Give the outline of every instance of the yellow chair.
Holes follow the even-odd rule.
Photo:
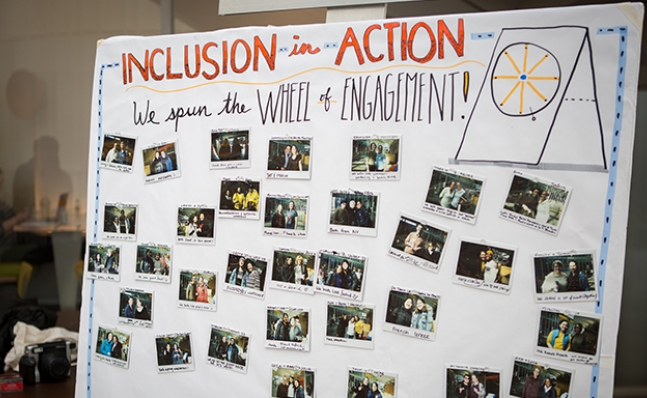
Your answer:
[[[5,281],[17,281],[17,290],[19,298],[23,298],[26,292],[32,276],[34,266],[24,261],[20,263],[0,263],[0,280]]]

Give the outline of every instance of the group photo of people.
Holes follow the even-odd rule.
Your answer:
[[[373,308],[361,306],[347,306],[327,305],[327,321],[326,336],[331,337],[335,337],[347,339],[368,340],[372,340],[373,322],[373,318],[374,312]]]
[[[90,244],[88,252],[88,267],[87,271],[97,273],[112,274],[114,275],[119,274],[120,266],[120,251],[118,247],[113,245]]]
[[[573,292],[595,291],[595,271],[593,258],[592,254],[585,254],[579,255],[567,254],[569,255],[557,256],[534,257],[535,273],[536,293],[540,294],[544,293]]]
[[[215,209],[211,208],[178,207],[178,217],[177,236],[188,237],[195,237],[214,238],[214,225]]]
[[[403,216],[401,216],[392,245],[393,249],[403,252],[433,263],[438,264],[448,236],[448,232]]]
[[[277,140],[271,139],[269,142],[267,171],[310,171],[310,162],[311,140]]]
[[[271,398],[312,398],[314,395],[315,381],[315,375],[314,371],[303,370],[284,367],[272,367],[272,375]]]
[[[300,285],[305,285],[312,286],[314,281],[316,256],[313,254],[275,250],[273,255],[272,280],[276,282],[290,283]]]
[[[167,245],[153,245],[139,244],[137,247],[136,264],[135,271],[139,274],[145,274],[165,276],[171,275],[171,248]]]
[[[366,172],[398,172],[398,165],[400,146],[400,138],[386,139],[365,139],[361,138],[352,140],[352,158],[351,171]]]
[[[285,309],[267,309],[267,340],[284,341],[302,343],[306,343],[308,337],[308,331],[309,313],[304,311]]]
[[[358,291],[362,291],[363,281],[362,277],[365,271],[366,259],[351,258],[330,253],[321,252],[317,280],[317,284],[334,287],[347,290]]]
[[[359,193],[347,192],[332,192],[331,199],[331,203],[330,224],[334,225],[349,226],[367,228],[375,228],[377,217],[377,207],[378,197],[375,195],[364,195]]]
[[[389,293],[386,317],[385,322],[409,328],[432,332],[436,332],[436,315],[438,304],[438,298],[426,297],[419,294],[408,293],[391,290]]]
[[[363,371],[355,371],[351,370],[349,372],[347,398],[390,398],[394,397],[396,389],[396,380],[395,376],[384,374],[376,374]]]
[[[266,198],[264,224],[265,228],[289,229],[296,230],[306,230],[308,198],[277,197],[268,195]]]
[[[484,182],[474,178],[470,178],[456,174],[433,169],[432,175],[430,184],[425,201],[429,204],[437,205],[471,215],[475,215]]]
[[[183,334],[174,334],[156,337],[157,359],[158,366],[193,364],[192,352],[190,338],[190,334],[185,333]]]
[[[241,130],[239,131],[225,131],[221,132],[215,131],[211,133],[211,162],[217,162],[237,161],[244,160],[249,160],[249,130]]]
[[[479,398],[500,397],[500,373],[496,372],[480,371],[474,371],[463,369],[447,368],[447,377],[446,398]]]
[[[137,207],[135,206],[112,205],[106,204],[104,208],[104,232],[119,234],[129,234],[131,235],[136,233],[135,226],[136,228],[136,217]]]
[[[136,319],[144,321],[152,321],[152,303],[153,297],[152,293],[132,291],[125,289],[121,289],[120,298],[119,317],[125,318]]]
[[[260,187],[260,181],[254,181],[248,180],[244,181],[240,180],[223,180],[221,183],[219,210],[232,210],[258,212],[259,208],[260,195],[259,191]]]
[[[267,262],[239,255],[229,254],[225,283],[260,291],[264,291],[267,266]]]
[[[213,304],[216,291],[216,274],[205,271],[198,272],[188,271],[180,271],[179,294],[179,300],[183,301]]]
[[[208,356],[215,359],[243,366],[247,366],[247,356],[249,337],[237,334],[227,330],[215,327],[212,327],[209,346]]]
[[[133,152],[135,147],[136,139],[106,134],[104,137],[101,155],[101,160],[107,163],[112,163],[129,166],[132,166],[133,162]]]
[[[520,398],[569,398],[572,373],[570,372],[553,367],[546,367],[520,361],[514,361],[513,373],[511,381],[510,396]]]
[[[146,176],[161,174],[178,170],[178,161],[175,142],[171,142],[157,146],[143,149],[144,172]]]
[[[549,184],[548,183],[530,179],[519,175],[514,175],[512,181],[511,186],[504,205],[504,209],[524,216],[534,220],[539,223],[557,226],[562,215],[569,193],[568,191]]]
[[[600,330],[600,319],[596,318],[579,315],[566,314],[541,310],[538,338],[538,346],[560,351],[566,351],[595,356],[597,352],[598,338]]]
[[[496,247],[489,245],[474,243],[462,240],[461,244],[456,274],[462,276],[483,281],[486,283],[496,283],[506,285],[510,285],[510,277],[515,254],[514,250]]]
[[[128,358],[130,347],[131,335],[122,331],[118,331],[114,329],[110,329],[99,326],[97,336],[96,349],[96,353],[108,357],[121,361],[128,362]]]

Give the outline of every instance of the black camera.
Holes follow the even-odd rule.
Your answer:
[[[21,358],[19,364],[19,372],[23,379],[24,384],[31,385],[41,382],[54,382],[63,380],[70,376],[71,366],[72,351],[76,349],[76,343],[69,341],[57,341],[40,344],[29,345],[25,347],[25,353]]]

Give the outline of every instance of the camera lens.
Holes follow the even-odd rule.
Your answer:
[[[70,368],[70,363],[67,358],[56,355],[44,355],[40,358],[39,369],[41,376],[41,381],[59,381],[64,379],[69,376]]]

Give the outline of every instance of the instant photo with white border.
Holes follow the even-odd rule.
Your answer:
[[[545,362],[541,362],[531,359],[516,356],[512,358],[511,374],[517,374],[517,370],[516,367],[518,362],[521,365],[530,365],[531,367],[540,369],[540,379],[543,387],[544,380],[548,377],[547,375],[551,370],[555,370],[557,374],[561,377],[560,384],[565,384],[564,375],[569,375],[568,391],[561,391],[560,397],[563,397],[566,392],[570,398],[573,385],[573,380],[575,376],[575,370],[557,365],[550,364]],[[515,377],[510,377],[510,385],[508,391],[510,397],[522,398],[523,391],[517,395],[513,390],[513,383],[515,383]],[[550,378],[554,379],[556,378],[552,377]],[[503,397],[506,394],[502,394]]]
[[[234,178],[229,178],[223,177],[221,181],[220,188],[221,205],[218,208],[218,217],[222,218],[245,219],[252,219],[256,220],[260,219],[261,209],[261,179],[257,180],[240,177]],[[222,209],[222,198],[225,192],[222,192],[224,183],[235,183],[237,182],[248,185],[258,184],[258,188],[255,196],[258,201],[258,205],[256,210],[248,210],[244,208],[240,209],[236,209],[235,206],[234,199],[237,192],[235,191],[231,192],[232,198],[232,209]],[[244,194],[244,207],[247,207],[247,191]]]
[[[444,256],[446,244],[451,234],[451,230],[433,223],[428,222],[406,214],[400,213],[399,223],[396,229],[394,238],[390,247],[389,246],[388,254],[405,262],[433,272],[438,273],[441,262]],[[417,225],[415,230],[408,234],[402,243],[404,244],[404,249],[399,249],[398,234],[403,225]],[[419,250],[414,250],[419,243],[418,239],[422,240],[422,245]],[[419,237],[416,233],[418,226],[422,226]],[[426,239],[422,238],[426,235]]]
[[[218,273],[214,271],[187,269],[181,269],[179,279],[178,306],[180,308],[202,310],[215,312],[217,309],[217,299]],[[197,289],[199,285],[200,278],[202,278],[207,290],[207,302],[197,301]],[[195,289],[194,296],[195,300],[191,300],[186,296],[193,277],[196,277],[194,288]],[[183,282],[185,274],[191,274],[190,283],[183,287]],[[209,287],[212,279],[213,281],[213,289]],[[204,282],[205,276],[210,278]]]
[[[564,277],[561,279],[567,284],[563,285],[558,283],[559,286],[544,292],[546,279],[552,272],[546,275],[542,275],[542,284],[535,287],[535,301],[544,303],[557,302],[596,301],[598,296],[597,289],[596,257],[594,249],[589,251],[572,251],[535,253],[532,258],[535,274],[535,280],[538,281],[542,260],[546,260],[550,263],[554,264],[553,259],[561,261]],[[568,282],[571,271],[570,266],[570,262],[575,262],[578,273],[578,279],[583,279],[587,286],[581,290],[570,290]],[[586,261],[589,269],[583,270],[581,259]],[[556,277],[552,276],[551,279],[557,281]],[[589,278],[593,278],[593,283],[590,283]],[[591,271],[591,276],[586,275]]]
[[[290,372],[295,372],[291,374],[292,375],[300,372],[307,373],[312,373],[311,379],[314,390],[313,390],[311,395],[307,395],[313,398],[317,396],[316,393],[317,386],[316,375],[316,370],[315,368],[297,365],[288,365],[284,364],[272,363],[271,365],[272,373],[271,371],[270,389],[271,393],[270,394],[271,398],[279,398],[276,393],[272,392],[275,386],[280,385],[284,376],[279,375],[278,372],[284,369]],[[306,389],[306,385],[300,385],[305,392]],[[304,377],[305,380],[305,374]]]
[[[86,270],[86,278],[116,282],[120,282],[120,276],[122,260],[121,258],[122,251],[120,245],[97,243],[90,243],[88,249],[88,258]],[[117,273],[110,271],[117,267]],[[96,258],[100,255],[100,259]]]
[[[330,197],[330,212],[328,222],[328,232],[348,235],[377,237],[377,230],[379,211],[380,196],[379,192],[347,190],[332,190]],[[369,210],[363,202],[361,207],[366,210],[367,225],[363,226],[359,225],[359,221],[349,220],[349,217],[356,217],[357,213],[357,200],[361,199],[367,201],[364,197],[368,197],[373,203]],[[341,196],[348,196],[355,199],[347,200]],[[336,205],[337,199],[341,199],[338,206]],[[355,208],[353,209],[350,202],[354,202]],[[373,217],[370,216],[373,212]]]
[[[263,234],[267,236],[277,236],[306,238],[308,229],[309,209],[310,200],[308,195],[289,195],[267,194],[265,200],[265,208],[267,212],[268,206],[271,210],[270,220],[264,220]],[[288,212],[292,210],[297,214],[293,229],[288,227]],[[282,213],[278,213],[277,211],[279,204],[282,208]],[[303,221],[303,229],[299,228],[299,221]],[[274,201],[283,202],[273,206]],[[289,208],[290,202],[294,206],[293,210]],[[302,210],[302,214],[300,217],[298,209]],[[283,217],[282,221],[275,218]],[[271,225],[265,225],[269,221]],[[282,203],[286,203],[285,207]]]
[[[249,296],[260,299],[264,299],[267,286],[267,282],[262,280],[263,276],[261,271],[259,274],[259,282],[263,289],[259,290],[245,286],[241,286],[231,283],[227,278],[227,272],[225,273],[224,290],[242,295]],[[234,251],[230,251],[228,254],[226,271],[228,270],[229,264],[229,259],[232,257],[244,257],[245,260],[250,259],[254,260],[254,263],[259,262],[265,262],[265,278],[267,278],[268,259],[262,256],[252,255],[245,253]],[[247,261],[245,264],[245,269],[247,269]],[[236,267],[232,272],[237,271]],[[258,271],[257,267],[254,271]]]
[[[353,288],[344,288],[326,284],[330,276],[330,272],[336,273],[336,269],[337,265],[333,266],[334,270],[325,269],[323,284],[318,283],[318,278],[315,279],[316,283],[314,285],[316,292],[323,293],[357,301],[361,301],[364,294],[368,259],[366,256],[357,255],[325,250],[321,250],[318,254],[317,258],[316,273],[315,275],[319,275],[320,269],[322,269],[322,261],[325,261],[327,267],[331,267],[330,261],[331,257],[336,257],[340,260],[338,266],[342,267],[342,273],[344,261],[349,265],[348,270],[352,283],[354,275],[360,286],[359,292]],[[361,266],[361,276],[358,278],[356,272],[351,268]]]
[[[131,344],[132,346],[132,333],[114,327],[110,327],[99,323],[97,330],[97,338],[95,341],[94,359],[100,362],[106,363],[119,368],[128,369],[129,365],[130,355],[132,351]],[[125,346],[126,359],[124,360],[108,355],[101,353],[101,345],[98,339],[98,335],[101,331],[102,329],[109,334],[115,335],[115,333],[121,334],[129,343]],[[122,347],[125,345],[120,341]]]
[[[146,166],[145,157],[145,152],[148,150],[154,149],[159,153],[159,149],[167,146],[172,145],[173,151],[175,155],[175,161],[176,163],[174,169],[170,171],[163,171],[156,173],[149,173],[148,175],[144,172],[145,177],[144,180],[145,184],[148,184],[173,178],[181,177],[181,171],[180,164],[178,140],[177,139],[152,144],[146,147],[142,148],[142,155],[144,170]],[[167,163],[169,161],[173,163],[172,158],[164,150],[167,160],[162,160],[161,155],[158,161]],[[154,159],[149,166],[149,170],[151,170],[155,161]]]
[[[599,359],[599,354],[600,340],[602,328],[602,315],[578,311],[545,307],[541,307],[538,319],[537,328],[539,340],[535,347],[535,354],[565,361],[589,365],[598,365]],[[548,339],[555,342],[561,332],[561,325],[565,320],[568,324],[568,349],[549,348],[548,344]],[[545,338],[542,329],[550,320],[547,318],[556,318],[553,320],[559,322],[555,328],[550,330]],[[574,336],[576,324],[582,326],[579,334]],[[577,340],[575,351],[573,347],[574,339],[579,336]],[[597,327],[597,331],[592,330],[591,324]],[[588,349],[589,353],[584,351]]]
[[[397,398],[398,376],[396,373],[381,371],[368,368],[365,368],[349,366],[348,371],[347,390],[351,383],[352,372],[357,373],[357,379],[369,378],[369,392],[373,381],[378,380],[378,390],[381,394],[384,389],[384,381],[392,379],[394,385],[392,398]],[[352,395],[353,391],[348,391],[347,398],[352,398],[357,395]]]
[[[438,310],[440,306],[440,295],[409,289],[393,286],[391,286],[386,301],[386,311],[383,326],[383,330],[393,333],[429,341],[435,341],[438,325],[437,321],[438,317]],[[407,311],[411,309],[411,320],[408,326],[397,323],[398,312],[403,311]],[[401,306],[389,310],[389,303],[391,300],[396,301],[397,297],[392,297],[393,292],[397,296],[403,296],[404,300]],[[424,305],[423,310],[417,308],[420,298]],[[410,299],[411,307],[407,309],[406,304]]]
[[[137,138],[122,135],[118,133],[113,133],[111,134],[104,134],[102,138],[102,150],[105,150],[106,140],[114,140],[116,145],[123,143],[125,141],[129,143],[128,147],[124,146],[123,150],[131,154],[126,157],[130,159],[130,164],[126,163],[119,163],[119,157],[120,155],[116,152],[117,146],[110,149],[105,155],[101,157],[100,163],[100,167],[103,168],[116,171],[132,173],[134,160],[134,154]],[[131,152],[127,150],[131,148]]]
[[[498,368],[471,366],[452,364],[446,364],[446,378],[447,382],[445,384],[445,397],[449,396],[450,391],[448,390],[452,387],[449,383],[450,379],[449,374],[450,370],[460,372],[466,372],[472,375],[477,372],[480,374],[477,376],[479,383],[483,385],[486,394],[491,394],[489,395],[483,395],[489,397],[500,397],[504,396],[502,393],[502,377],[501,379],[502,369]],[[488,388],[486,384],[489,374],[483,377],[483,373],[490,374],[498,376],[498,383],[493,383],[499,386],[498,391],[488,393]],[[465,395],[457,395],[461,397]],[[469,386],[463,388],[469,388],[470,384]]]
[[[306,319],[307,325],[304,329],[301,321],[298,325],[301,331],[302,339],[301,341],[284,340],[276,339],[276,332],[271,340],[266,335],[265,346],[267,348],[271,348],[298,351],[310,351],[310,346],[311,336],[310,327],[312,320],[311,312],[309,308],[282,306],[267,306],[267,322],[270,322],[270,312],[273,311],[282,313],[288,315],[288,327],[287,332],[291,333],[290,329],[292,328],[292,319],[296,317],[302,317],[304,313],[308,319]],[[266,325],[267,330],[277,331],[271,327],[283,321],[282,316],[272,325]]]
[[[227,169],[250,168],[251,164],[250,159],[251,157],[249,141],[249,137],[252,129],[248,127],[246,128],[232,128],[212,129],[210,135],[210,170],[216,170]],[[237,142],[240,135],[245,137],[244,145],[239,143],[241,152],[240,159],[231,159],[231,157],[236,155],[233,149],[233,144],[228,144],[231,154],[223,159],[221,150],[222,146],[217,147],[221,143],[216,144],[216,139],[227,139],[226,135],[232,134]]]
[[[154,292],[140,289],[121,287],[120,290],[119,303],[120,305],[118,318],[118,322],[125,325],[149,328],[153,328],[153,316],[154,296]],[[147,295],[150,297],[150,306],[147,308],[142,301],[143,306],[149,316],[144,318],[137,318],[135,312],[137,309],[137,297]],[[122,294],[133,298],[132,309],[128,309],[133,311],[133,317],[128,317],[126,307],[128,304],[128,299],[123,307],[121,304],[121,300]],[[151,319],[145,319],[149,317]]]
[[[314,294],[317,271],[317,252],[287,248],[278,247],[273,249],[269,287],[272,288],[279,289],[301,293]],[[288,254],[295,255],[295,257],[292,261],[292,267],[296,267],[296,261],[299,256],[306,256],[306,262],[309,258],[312,262],[313,285],[301,284],[279,281],[274,278],[275,273],[280,273],[280,267],[284,266],[283,264],[277,265],[279,254]],[[308,265],[306,263],[306,271],[304,276],[306,281],[308,276],[307,273]]]
[[[137,239],[138,221],[138,205],[131,203],[109,202],[105,202],[104,205],[103,235],[104,239],[120,240],[125,241],[134,241]],[[112,207],[124,212],[124,220],[122,220],[121,216],[111,215],[106,221],[107,212],[105,207]],[[124,221],[126,232],[114,232],[117,231],[121,231],[121,222]],[[131,221],[129,217],[134,212],[134,222]],[[114,219],[118,217],[119,225],[115,224]],[[127,208],[129,215],[125,214]]]
[[[172,267],[173,262],[172,257],[172,249],[170,245],[151,243],[137,244],[137,254],[135,268],[135,280],[165,283],[171,283]],[[147,255],[150,249],[152,263],[147,260]],[[138,257],[141,250],[144,254],[144,258]],[[159,260],[156,258],[159,253]]]
[[[515,170],[511,176],[509,188],[500,211],[500,217],[522,225],[556,236],[566,212],[572,191],[572,187],[556,182],[534,176]],[[515,202],[510,202],[507,200],[511,199],[514,186],[515,177],[517,177],[535,184],[531,192],[523,192],[521,198],[516,198]],[[531,204],[535,209],[529,208],[528,204],[522,202],[528,201],[520,199],[531,197],[530,198],[534,204],[534,190],[540,191],[538,193],[536,206]],[[555,218],[555,212],[558,219],[556,224],[550,222]],[[546,200],[540,201],[546,193]],[[538,187],[540,183],[546,189]]]
[[[350,180],[383,180],[400,180],[401,173],[402,145],[402,137],[399,135],[384,135],[376,136],[362,135],[360,136],[353,136],[351,145],[350,176]],[[355,150],[358,145],[355,141],[372,141],[369,145],[368,149],[362,153],[356,152],[360,156],[355,156]],[[388,157],[386,153],[388,150],[390,156],[393,152],[390,149],[395,145],[395,163],[388,163]],[[361,156],[368,154],[371,150],[371,146],[375,146],[373,154],[375,155],[375,159],[369,159],[369,156]],[[378,164],[379,161],[377,157],[381,155],[382,162],[382,168],[380,171]],[[387,141],[391,141],[388,148],[383,148]],[[353,170],[359,167],[365,170]],[[378,150],[382,146],[382,153]],[[371,166],[376,170],[370,170]]]
[[[271,154],[270,153],[271,147],[273,142],[281,142],[281,144],[276,143],[279,147],[279,152],[277,156],[281,155],[281,147],[285,148],[286,145],[294,146],[294,143],[297,142],[297,146],[301,144],[301,148],[297,148],[298,152],[297,156],[301,156],[300,160],[302,163],[301,170],[292,170],[285,167],[281,167],[274,171],[270,166],[271,161],[268,161],[266,173],[266,178],[271,179],[311,179],[312,159],[313,137],[305,136],[295,136],[283,137],[277,136],[275,137],[270,137],[268,144],[268,158]],[[303,157],[307,155],[309,160],[307,166],[307,170],[303,170]],[[303,150],[304,142],[307,142],[309,149],[307,153]],[[287,161],[291,158],[291,154]]]
[[[245,358],[245,364],[243,365],[231,362],[227,360],[218,358],[211,355],[211,350],[209,350],[207,356],[207,363],[216,367],[235,371],[246,375],[249,362],[249,350],[247,351],[247,355]],[[217,331],[227,335],[231,338],[233,334],[236,340],[242,338],[247,340],[242,345],[247,344],[248,347],[251,347],[250,343],[251,335],[244,332],[229,328],[211,324],[209,345],[211,346],[214,343],[212,342],[214,331]],[[236,344],[236,345],[238,349],[238,344]]]
[[[168,338],[174,339],[180,337],[187,340],[189,349],[188,353],[183,353],[183,359],[184,363],[180,364],[161,365],[159,362],[160,355],[156,355],[158,360],[157,369],[157,373],[172,373],[188,371],[195,371],[195,363],[191,341],[191,332],[179,332],[181,333],[162,334],[158,334],[155,336],[156,354],[157,354],[157,348],[158,340]],[[181,350],[181,346],[177,348]]]
[[[475,224],[480,206],[480,200],[486,181],[486,177],[475,175],[470,173],[434,166],[430,181],[430,185],[425,199],[423,203],[422,209],[437,215],[473,224]],[[428,201],[430,195],[438,196],[442,194],[443,198],[445,190],[450,188],[441,186],[438,192],[432,193],[435,178],[438,184],[443,184],[443,174],[452,176],[452,183],[454,179],[462,185],[470,183],[476,186],[481,185],[478,189],[468,187],[467,191],[461,186],[464,192],[459,196],[456,208],[453,207],[455,191],[452,195],[451,201],[445,206],[442,205],[442,197],[438,204]],[[464,210],[463,206],[467,206],[467,209],[474,207],[473,215],[471,212]],[[466,195],[471,195],[471,200],[466,197]],[[473,204],[475,196],[477,203]],[[445,183],[449,180],[444,179]]]
[[[453,283],[478,289],[501,293],[509,294],[512,286],[513,277],[517,255],[517,247],[500,243],[470,238],[461,238],[458,260],[455,273],[453,276]],[[486,253],[492,251],[491,258],[485,260],[479,257],[480,253]],[[471,245],[476,246],[471,250],[467,250],[466,245]],[[478,248],[478,253],[473,249]]]
[[[215,227],[216,209],[214,205],[200,204],[181,204],[178,208],[178,216],[176,228],[176,242],[182,244],[215,245]],[[183,211],[190,211],[195,210],[194,216],[187,216]],[[200,219],[200,215],[205,215],[204,221]],[[211,213],[210,217],[206,216],[205,212]],[[183,217],[187,217],[186,221]]]
[[[355,303],[331,301],[327,301],[326,306],[326,320],[324,338],[324,343],[334,345],[357,348],[370,349],[374,349],[374,339],[373,339],[376,322],[375,305]],[[349,339],[347,332],[347,324],[343,331],[344,337],[334,336],[329,336],[328,332],[329,325],[329,321],[334,318],[339,318],[344,315],[334,315],[338,308],[344,309],[343,313],[349,316],[349,308],[354,310],[350,315],[354,316],[360,313],[366,314],[367,317],[370,314],[372,321],[370,325],[370,339],[360,339],[353,337]],[[337,308],[330,308],[332,307],[339,307]],[[365,320],[359,319],[363,322]]]

